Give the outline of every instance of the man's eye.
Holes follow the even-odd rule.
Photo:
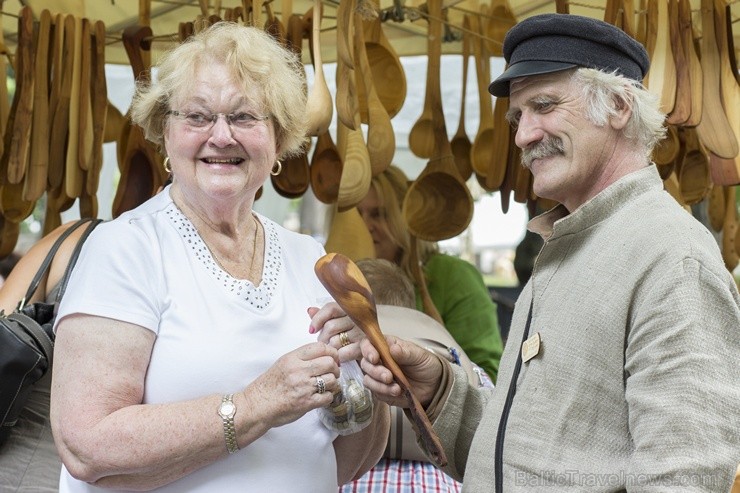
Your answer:
[[[554,105],[555,104],[551,101],[541,101],[537,103],[536,103],[534,107],[539,112],[547,111],[551,109]]]
[[[210,122],[210,118],[203,114],[198,112],[186,113],[185,118],[188,124],[195,126],[202,126],[207,124]]]

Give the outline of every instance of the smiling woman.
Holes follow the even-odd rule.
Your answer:
[[[242,491],[293,491],[296,484],[309,491],[328,491],[368,470],[382,454],[389,424],[388,407],[379,403],[366,429],[344,437],[325,427],[314,410],[329,405],[337,388],[340,362],[360,357],[356,346],[341,348],[338,333],[361,334],[335,303],[314,307],[314,300],[328,295],[313,273],[314,262],[326,252],[316,240],[287,230],[252,209],[256,193],[270,174],[280,168],[279,160],[299,151],[305,132],[305,79],[297,57],[259,29],[223,23],[203,31],[161,58],[156,83],[137,86],[131,117],[168,158],[173,183],[144,204],[101,226],[86,244],[59,311],[52,400],[52,424],[63,465],[61,492],[96,491],[100,488],[214,491],[233,489],[235,481]]]

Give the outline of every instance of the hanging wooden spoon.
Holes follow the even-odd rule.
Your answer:
[[[407,92],[407,84],[403,66],[396,51],[384,33],[383,26],[379,14],[373,17],[362,21],[362,28],[364,32],[365,49],[372,73],[373,85],[383,106],[391,119],[400,111],[403,106]],[[362,93],[362,88],[357,87],[360,95],[359,101],[360,111],[364,122],[366,118],[367,109],[364,105],[365,98]],[[379,11],[379,1],[371,0],[367,4],[372,4],[375,12]]]
[[[713,0],[701,0],[702,24],[701,55],[701,61],[703,69],[703,101],[704,109],[702,118],[697,127],[699,138],[709,151],[722,158],[731,159],[738,155],[738,142],[721,101],[721,77],[722,67],[715,28]]]
[[[13,103],[16,107],[13,125],[8,127],[11,135],[10,139],[6,144],[6,152],[9,153],[7,168],[7,181],[12,184],[19,184],[24,177],[28,160],[33,113],[34,87],[34,73],[35,69],[33,61],[34,49],[34,40],[33,15],[29,6],[22,7],[18,19],[18,42],[16,50],[15,72],[16,76],[16,90]]]
[[[475,58],[480,111],[479,126],[471,151],[471,161],[473,169],[478,176],[485,177],[488,172],[489,164],[492,158],[494,131],[493,111],[490,93],[488,91],[488,86],[490,82],[490,69],[488,63],[489,56],[480,36],[477,41],[473,39],[474,60]],[[471,16],[471,31],[481,34],[479,22],[477,16]]]
[[[441,467],[447,464],[447,459],[441,443],[421,404],[416,397],[406,377],[391,355],[387,342],[380,329],[374,297],[366,279],[354,262],[341,254],[331,253],[319,259],[315,266],[316,275],[338,304],[363,332],[378,352],[383,363],[391,372],[406,397],[411,415],[428,452],[437,465]]]
[[[736,139],[740,139],[740,83],[737,79],[738,75],[733,70],[733,62],[730,54],[729,41],[732,36],[732,30],[728,28],[727,17],[730,13],[729,6],[725,4],[724,0],[715,0],[714,5],[715,30],[718,46],[720,65],[720,84],[722,105],[727,116],[728,122]],[[733,158],[726,158],[733,162],[727,164],[732,168],[727,173],[735,176],[734,184],[740,184],[740,152]]]
[[[723,186],[719,185],[713,185],[709,193],[707,207],[707,213],[710,225],[715,232],[720,232],[723,226],[725,214],[725,192]]]
[[[738,264],[740,257],[735,243],[738,227],[736,200],[736,187],[729,186],[725,188],[725,217],[722,232],[721,250],[723,259],[727,268],[732,272]]]
[[[312,157],[310,165],[310,182],[312,190],[319,201],[327,204],[331,204],[337,201],[343,166],[342,160],[329,132],[328,131],[318,136],[315,148]]]
[[[355,45],[357,65],[356,76],[356,87],[365,87],[363,92],[367,97],[366,105],[368,114],[367,121],[367,147],[370,159],[372,176],[380,174],[389,167],[394,157],[396,145],[395,140],[395,134],[390,118],[375,89],[371,69],[365,48],[366,44],[364,38],[363,29],[359,28],[355,30]],[[355,25],[362,25],[359,16],[355,20]]]
[[[342,2],[338,2],[336,17],[336,24],[337,39],[336,43],[337,59],[342,61],[349,69],[354,69],[354,63],[353,54],[354,50],[352,44],[352,31],[354,27],[354,13],[356,5],[356,0],[346,0]]]
[[[462,179],[466,180],[472,175],[472,166],[470,156],[472,145],[465,129],[465,113],[468,71],[468,61],[470,54],[470,34],[468,33],[470,26],[469,15],[467,14],[463,17],[462,51],[463,63],[461,101],[460,115],[457,130],[450,143],[451,148],[454,158]]]
[[[307,154],[311,141],[307,137],[298,155],[292,156],[282,159],[282,171],[277,175],[269,175],[274,188],[279,195],[288,198],[297,198],[303,195],[308,188],[310,179],[309,174],[309,166]]]
[[[691,109],[689,117],[683,124],[683,126],[696,127],[702,119],[703,109],[703,79],[702,66],[698,57],[694,41],[691,14],[691,6],[689,0],[678,0],[678,10],[681,45],[684,51],[684,57],[688,65]]]
[[[64,183],[66,196],[75,199],[81,195],[83,186],[83,176],[79,164],[79,132],[84,131],[80,127],[80,84],[82,68],[82,39],[83,35],[82,18],[73,16],[74,25],[73,52],[68,62],[72,67],[71,71],[72,75],[69,111],[69,132],[65,157],[65,176]]]
[[[691,205],[701,202],[709,192],[712,184],[710,179],[708,154],[701,144],[696,134],[696,130],[692,128],[683,128],[680,133],[685,149],[678,173],[679,190],[684,204]]]
[[[313,13],[311,24],[311,35],[310,52],[312,57],[314,69],[314,83],[308,95],[306,111],[308,122],[308,135],[317,136],[327,131],[331,122],[333,114],[333,104],[331,95],[326,80],[324,76],[321,49],[320,37],[321,31],[321,0],[314,0]]]
[[[489,9],[489,15],[487,19],[486,36],[485,42],[489,52],[491,55],[499,57],[503,56],[502,47],[504,38],[506,34],[517,22],[517,21],[507,0],[492,0]]]
[[[429,241],[438,241],[456,236],[462,232],[469,224],[473,214],[473,201],[467,186],[460,176],[454,160],[447,135],[441,97],[439,68],[441,56],[442,12],[442,0],[429,0],[429,34],[428,39],[429,65],[427,85],[432,89],[428,92],[432,126],[433,156],[417,179],[410,186],[403,203],[403,214],[410,232],[419,238]],[[445,221],[439,221],[443,216]]]
[[[438,36],[435,40],[433,32],[441,19],[433,19],[432,9],[430,8],[427,16],[428,26],[428,47],[426,89],[423,111],[412,127],[409,133],[409,148],[415,156],[422,158],[429,158],[433,155],[435,143],[434,127],[436,123],[433,119],[433,99],[435,95],[440,93],[440,69],[438,52],[441,55],[441,40]]]
[[[343,165],[337,201],[338,211],[344,211],[354,207],[366,196],[371,184],[372,176],[369,152],[365,143],[362,130],[359,123],[359,113],[356,114],[357,129],[349,129],[341,122],[337,122],[337,140]]]
[[[325,245],[326,252],[340,253],[355,261],[360,259],[373,258],[376,256],[373,240],[362,217],[355,206],[344,211],[334,210],[329,231]]]
[[[44,9],[39,16],[37,41],[35,51],[35,61],[33,117],[28,175],[24,181],[23,199],[29,201],[34,201],[40,198],[46,189],[49,160],[50,121],[49,116],[49,65],[48,60],[51,35],[51,16],[48,10]]]
[[[681,29],[679,15],[679,0],[669,0],[670,47],[675,61],[676,73],[676,92],[675,103],[672,111],[668,115],[665,122],[672,125],[680,125],[688,121],[691,113],[691,84],[688,61],[686,57],[686,51],[683,46],[681,38]]]
[[[676,91],[676,68],[670,43],[670,22],[667,0],[648,0],[648,30],[647,49],[651,60],[649,72],[645,75],[644,84],[648,90],[660,99],[660,107],[663,112],[670,113],[675,103]]]
[[[92,96],[91,103],[92,107],[93,125],[92,153],[89,171],[86,176],[86,195],[96,196],[98,188],[99,179],[103,164],[103,145],[105,138],[105,127],[110,120],[108,116],[109,106],[107,92],[107,86],[105,74],[105,51],[106,39],[105,24],[99,20],[93,25],[92,72],[91,86]]]

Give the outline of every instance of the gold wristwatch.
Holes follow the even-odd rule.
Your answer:
[[[223,396],[222,401],[218,409],[218,415],[222,418],[226,445],[229,454],[233,454],[239,450],[236,439],[236,432],[234,420],[234,417],[236,413],[236,407],[233,401],[233,394],[227,394]]]

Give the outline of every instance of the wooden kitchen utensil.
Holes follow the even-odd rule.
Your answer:
[[[409,188],[403,203],[403,214],[410,232],[419,238],[429,241],[438,241],[456,236],[467,227],[472,217],[473,209],[473,201],[467,186],[460,176],[450,146],[446,129],[441,98],[439,65],[441,56],[442,12],[442,0],[429,0],[429,34],[428,38],[429,68],[427,80],[432,140],[433,144],[432,157],[424,169]]]
[[[312,57],[314,69],[314,83],[308,95],[306,110],[308,122],[308,135],[317,136],[327,131],[331,122],[333,114],[333,104],[331,95],[324,75],[321,51],[320,37],[321,21],[321,0],[314,0],[313,13],[311,20],[311,47],[310,52]]]
[[[668,0],[648,0],[648,27],[646,48],[650,56],[650,68],[644,79],[644,84],[648,90],[659,98],[661,110],[666,113],[670,113],[675,103],[676,91],[676,68],[670,42],[670,20],[668,10]]]
[[[375,17],[362,21],[362,28],[364,32],[365,48],[372,73],[373,84],[380,100],[391,119],[400,111],[403,106],[407,92],[407,83],[403,66],[395,49],[385,35],[380,17],[376,15]],[[364,122],[367,109],[363,104],[362,94],[360,91],[360,111]],[[366,3],[373,3],[376,13],[379,9],[379,2],[375,0],[370,0]]]
[[[358,327],[362,330],[378,352],[383,363],[392,373],[396,382],[401,388],[408,402],[411,415],[427,450],[437,465],[441,467],[447,464],[445,452],[421,404],[416,397],[406,377],[391,355],[387,342],[380,329],[374,297],[366,279],[357,266],[348,258],[340,254],[330,253],[319,259],[315,266],[316,275],[335,300]]]
[[[725,217],[722,232],[721,250],[723,259],[727,268],[732,272],[738,264],[740,257],[736,248],[735,239],[737,234],[738,226],[736,202],[736,187],[729,186],[725,188]]]
[[[62,186],[64,174],[66,150],[66,146],[69,130],[69,108],[72,86],[72,66],[71,62],[74,51],[74,35],[75,23],[72,15],[56,14],[54,21],[54,41],[52,45],[52,85],[50,93],[51,131],[49,154],[48,185],[50,189],[55,190]]]
[[[367,132],[366,143],[371,165],[371,172],[373,176],[380,174],[390,166],[394,156],[396,147],[394,130],[389,116],[378,95],[374,85],[371,68],[365,48],[365,44],[363,29],[359,28],[361,21],[359,14],[354,23],[359,27],[355,31],[356,87],[363,87],[364,91],[358,91],[358,104],[360,99],[359,94],[365,94],[367,98],[365,105],[367,109]]]
[[[355,206],[344,211],[334,210],[329,231],[325,245],[325,250],[328,252],[340,253],[355,261],[367,258],[375,258],[375,250],[372,238],[365,223]]]
[[[720,232],[723,226],[725,214],[725,193],[724,188],[720,185],[714,185],[710,191],[708,196],[707,209],[707,214],[709,219],[709,223],[712,229],[716,232]]]
[[[486,21],[486,37],[485,42],[490,55],[499,57],[503,56],[502,47],[504,38],[506,34],[517,22],[510,6],[508,0],[492,0],[489,9],[489,16]]]
[[[9,153],[6,178],[10,184],[19,184],[24,177],[28,161],[33,113],[34,77],[35,68],[33,63],[34,47],[34,39],[33,16],[30,6],[22,7],[18,19],[18,38],[15,61],[16,87],[13,104],[16,108],[12,126],[7,127],[10,134],[10,140],[6,142],[6,152]]]
[[[472,174],[472,165],[470,156],[472,145],[465,128],[465,113],[468,72],[468,61],[470,54],[470,24],[469,15],[465,14],[463,18],[462,51],[463,62],[462,83],[460,116],[457,130],[450,142],[451,149],[462,180],[466,181]]]
[[[49,107],[49,50],[51,39],[51,13],[44,8],[39,16],[35,50],[35,61],[33,117],[31,136],[30,156],[26,178],[24,182],[23,199],[29,201],[34,201],[40,198],[46,189],[49,163],[49,148],[50,130]]]
[[[337,199],[338,210],[343,211],[355,207],[366,196],[371,184],[372,175],[371,170],[370,158],[359,123],[359,114],[356,112],[357,129],[349,129],[340,122],[337,123],[337,136],[338,146],[343,163],[343,167]]]
[[[75,199],[81,195],[84,182],[82,170],[79,165],[79,132],[84,131],[80,126],[80,85],[82,66],[82,39],[83,35],[82,18],[73,16],[74,23],[73,54],[69,61],[72,66],[72,77],[69,113],[69,132],[65,157],[65,176],[64,183],[66,196]]]
[[[327,204],[331,204],[337,201],[343,166],[342,160],[329,132],[328,131],[318,136],[315,148],[312,157],[310,165],[310,182],[312,190],[319,201]]]
[[[669,0],[669,22],[670,46],[675,61],[676,73],[676,93],[674,106],[672,111],[668,115],[665,122],[671,125],[680,125],[685,123],[689,119],[691,112],[691,83],[689,69],[689,63],[686,56],[688,52],[684,49],[681,37],[681,28],[679,16],[679,1],[689,1],[687,0]]]
[[[680,132],[684,150],[683,156],[678,171],[679,190],[684,204],[691,205],[697,204],[703,200],[709,192],[712,184],[710,178],[708,154],[701,144],[696,134],[696,130],[692,128],[683,128]]]
[[[697,127],[699,138],[708,150],[720,157],[733,160],[738,154],[738,142],[721,101],[721,76],[722,68],[715,27],[714,0],[701,0],[702,26],[701,51],[701,61],[703,69],[703,101],[704,109],[702,118]]]
[[[105,54],[106,38],[105,25],[103,21],[97,20],[93,27],[91,81],[91,86],[92,95],[91,100],[93,120],[93,144],[90,168],[86,176],[86,194],[93,197],[97,195],[100,174],[103,164],[103,144],[105,137],[105,126],[109,122],[108,113],[109,108],[105,72]]]
[[[310,144],[310,138],[307,138],[304,143],[299,154],[286,158],[282,160],[282,171],[277,175],[269,175],[274,188],[279,195],[288,198],[297,198],[303,195],[308,188],[310,179],[309,174],[309,166],[307,154]]]
[[[691,15],[691,6],[689,0],[678,0],[680,34],[681,42],[684,52],[684,57],[688,65],[691,95],[690,98],[691,106],[689,118],[683,124],[683,126],[696,127],[701,120],[703,111],[703,80],[702,65],[698,57],[694,41],[693,30]]]
[[[486,47],[479,37],[473,40],[474,57],[476,64],[476,70],[479,99],[479,127],[473,142],[471,153],[472,168],[478,176],[485,177],[488,171],[490,160],[492,159],[494,122],[491,96],[487,89],[490,82],[490,68],[488,62],[489,58]],[[471,16],[471,31],[480,34],[480,24],[476,16]]]

